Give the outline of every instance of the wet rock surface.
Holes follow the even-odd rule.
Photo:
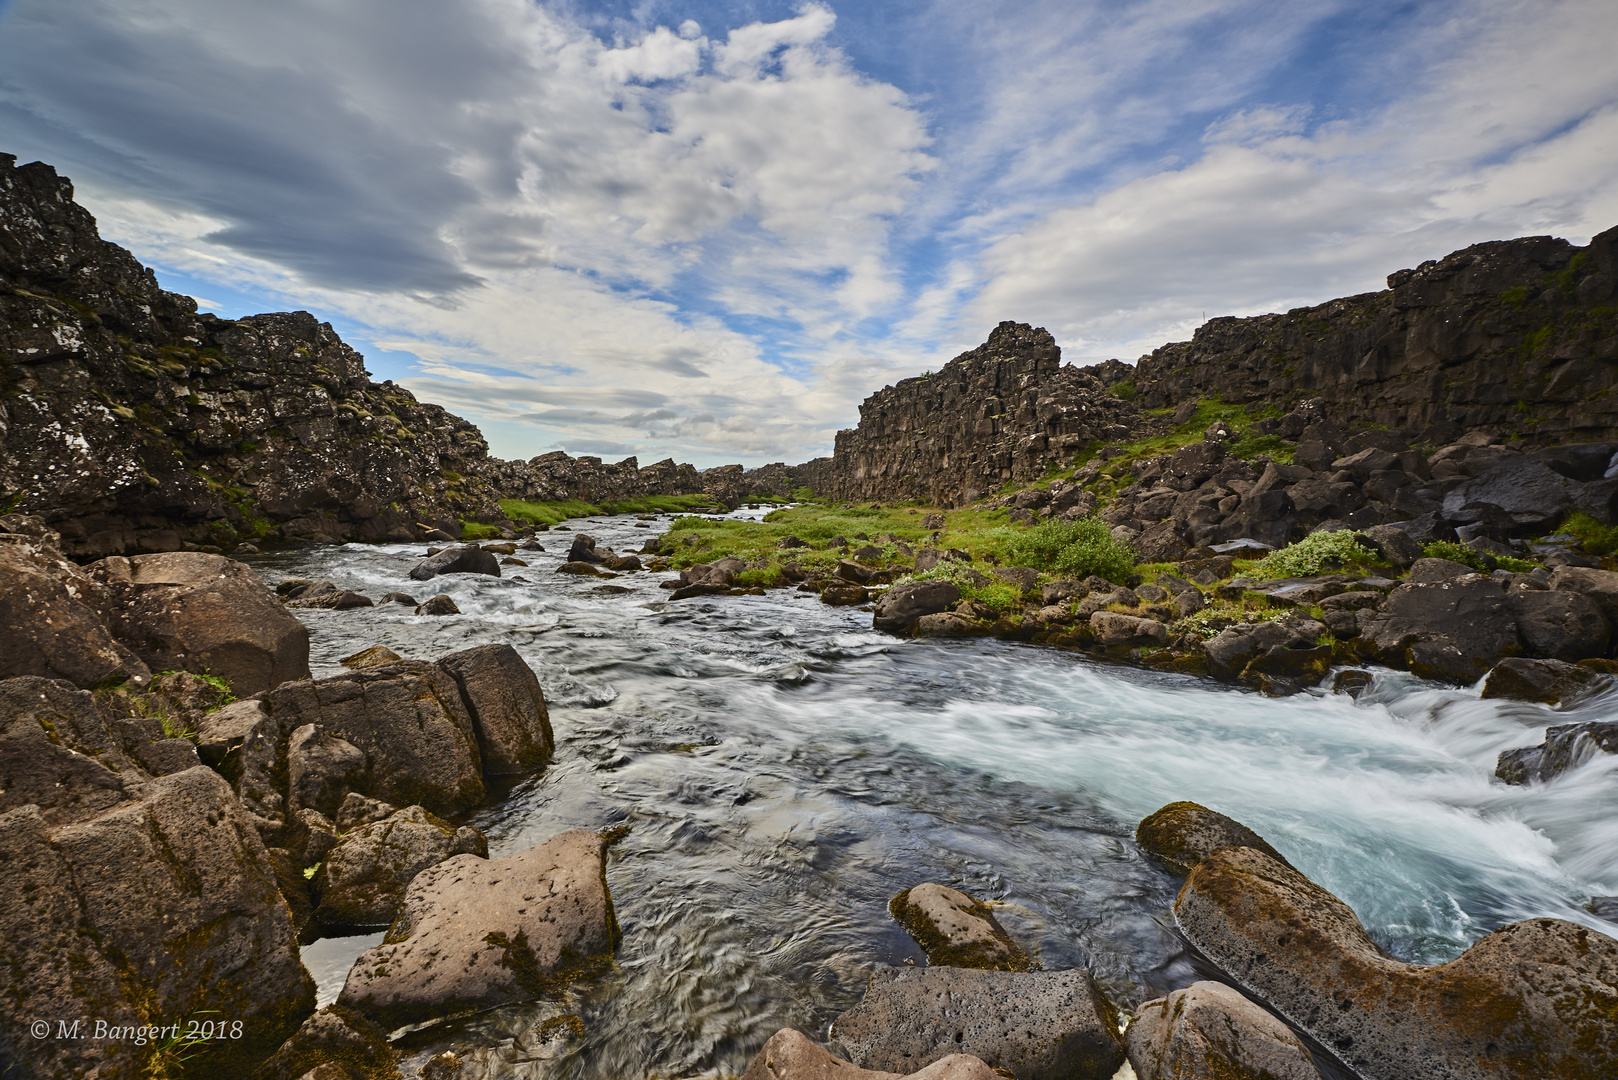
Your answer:
[[[1618,722],[1593,721],[1550,727],[1541,746],[1503,751],[1498,760],[1496,776],[1508,783],[1519,784],[1553,779],[1598,754],[1618,754]]]
[[[1086,971],[1036,972],[983,971],[946,967],[875,970],[861,1003],[839,1016],[832,1026],[832,1044],[859,1067],[907,1074],[955,1053],[968,1053],[1023,1080],[1057,1080],[1061,1078],[1109,1079],[1125,1058],[1114,1011]]]
[[[1286,860],[1257,833],[1231,818],[1193,802],[1183,801],[1169,804],[1143,819],[1137,826],[1135,838],[1141,848],[1160,859],[1177,874],[1187,874],[1202,860],[1220,850],[1233,847],[1252,847],[1286,865]]]
[[[934,883],[925,883],[898,893],[889,903],[889,911],[925,951],[931,965],[1006,971],[1026,971],[1034,967],[1029,958],[1004,930],[989,907],[964,892]]]
[[[1593,694],[1612,688],[1615,684],[1611,677],[1577,665],[1555,660],[1542,660],[1515,658],[1502,661],[1490,670],[1484,681],[1481,697],[1540,702],[1552,705],[1571,705]]]

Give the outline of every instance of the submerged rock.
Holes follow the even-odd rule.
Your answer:
[[[1604,1076],[1618,1073],[1618,1043],[1612,1039],[1613,1017],[1618,1014],[1618,941],[1561,919],[1537,919],[1511,924],[1483,938],[1453,962],[1427,967],[1390,958],[1371,939],[1347,905],[1291,868],[1251,846],[1219,850],[1195,865],[1173,908],[1177,924],[1191,945],[1321,1043],[1366,1080],[1505,1078],[1528,1080]]]
[[[1029,971],[1033,965],[1021,948],[1012,940],[987,906],[964,892],[934,883],[926,883],[898,893],[889,903],[889,911],[923,949],[931,965],[1006,971]]]
[[[832,1054],[795,1029],[781,1029],[769,1039],[742,1076],[742,1080],[999,1080],[1000,1074],[979,1059],[965,1054],[953,1054],[902,1078],[895,1073],[862,1069]]]
[[[1511,784],[1521,784],[1552,779],[1578,766],[1598,753],[1618,753],[1618,722],[1604,722],[1596,721],[1550,727],[1547,731],[1545,740],[1540,746],[1508,750],[1499,755],[1495,776]]]
[[[594,975],[608,964],[619,934],[604,876],[605,843],[599,834],[575,830],[508,857],[489,861],[472,855],[459,855],[419,873],[409,885],[399,915],[383,944],[363,953],[354,963],[338,1001],[390,1027],[552,995],[574,980]]]
[[[1320,1074],[1303,1043],[1283,1022],[1229,986],[1216,982],[1203,981],[1141,1005],[1126,1034],[1129,1060],[1139,1080],[1320,1080]]]
[[[983,971],[948,967],[876,969],[860,1003],[837,1018],[832,1025],[832,1044],[859,1067],[908,1074],[955,1053],[969,1053],[1021,1080],[1108,1080],[1125,1059],[1115,1011],[1086,971],[1034,972]]]

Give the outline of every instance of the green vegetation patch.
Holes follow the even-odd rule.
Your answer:
[[[1015,533],[1003,547],[1010,564],[1031,567],[1069,578],[1081,578],[1095,574],[1116,582],[1122,582],[1135,568],[1135,556],[1130,546],[1112,536],[1109,526],[1097,517],[1091,516],[1075,521],[1046,521]]]
[[[1253,566],[1253,574],[1262,580],[1317,575],[1330,566],[1369,565],[1378,563],[1378,555],[1354,541],[1352,532],[1345,530],[1326,532],[1315,532],[1289,547],[1270,553]]]
[[[1559,532],[1575,536],[1587,551],[1596,555],[1608,555],[1618,551],[1618,525],[1612,526],[1604,525],[1594,518],[1584,513],[1574,513],[1562,525]]]

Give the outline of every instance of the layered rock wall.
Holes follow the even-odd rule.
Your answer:
[[[1060,349],[1046,330],[1004,321],[990,335],[987,343],[950,361],[941,370],[899,382],[872,395],[861,405],[859,427],[838,433],[833,462],[817,492],[844,499],[921,499],[949,507],[964,504],[1011,481],[1030,481],[1044,474],[1052,461],[1082,449],[1093,441],[1129,438],[1143,419],[1135,408],[1107,391],[1101,380],[1060,363]]]
[[[1110,384],[1133,383],[1143,407],[1165,407],[1216,395],[1231,403],[1264,402],[1285,406],[1318,396],[1331,419],[1349,430],[1375,426],[1403,430],[1411,441],[1441,444],[1479,428],[1541,445],[1618,439],[1618,289],[1618,233],[1618,227],[1596,236],[1584,249],[1547,235],[1484,243],[1388,276],[1389,288],[1280,314],[1210,320],[1189,341],[1165,345],[1140,360],[1134,371],[1117,362],[1088,370]]]

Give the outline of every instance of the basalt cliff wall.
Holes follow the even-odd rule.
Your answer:
[[[1094,375],[1060,363],[1061,350],[1045,329],[1004,321],[982,346],[952,359],[938,371],[902,381],[870,396],[861,406],[858,428],[838,432],[831,466],[815,470],[823,479],[815,490],[840,499],[922,499],[940,505],[957,507],[1002,486],[1005,481],[1028,481],[1043,475],[1051,462],[1080,451],[1095,440],[1114,441],[1134,437],[1144,419],[1135,407],[1114,394]]]
[[[1618,440],[1618,316],[1615,312],[1618,228],[1580,248],[1549,236],[1485,243],[1389,276],[1389,289],[1275,315],[1210,320],[1187,342],[1167,344],[1133,365],[1114,360],[1083,368],[1060,365],[1060,349],[1045,330],[1003,322],[982,347],[951,360],[941,371],[888,386],[862,403],[858,428],[838,434],[833,460],[818,467],[816,489],[843,499],[921,499],[958,506],[1011,481],[1031,481],[1093,444],[1138,439],[1170,421],[1138,410],[1179,409],[1188,419],[1200,399],[1272,405],[1284,413],[1303,401],[1345,430],[1388,429],[1409,442],[1442,445],[1468,431],[1484,430],[1531,445]]]
[[[706,493],[728,502],[791,489],[787,467],[696,469],[667,460],[642,469],[633,458],[613,464],[555,453],[524,462],[494,459],[476,426],[390,382],[372,382],[358,353],[307,312],[261,314],[233,321],[198,312],[192,299],[169,292],[126,250],[100,238],[93,216],[74,201],[72,184],[41,162],[18,167],[13,156],[0,154],[0,510],[40,515],[61,534],[65,552],[77,558],[194,548],[226,550],[243,540],[271,537],[333,541],[418,539],[432,528],[459,535],[462,521],[502,524],[498,498],[611,500],[643,495]]]

